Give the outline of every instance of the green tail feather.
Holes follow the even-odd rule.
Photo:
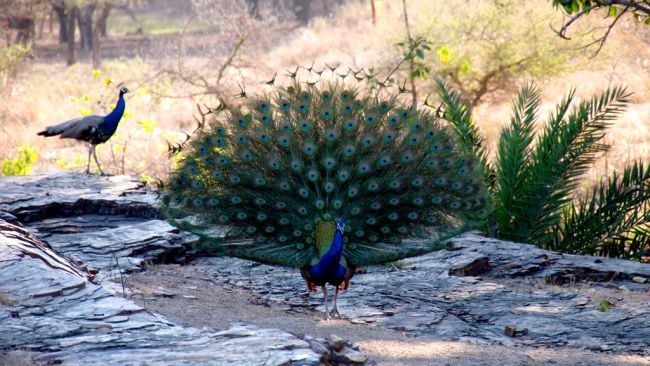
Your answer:
[[[380,99],[359,87],[349,88],[339,83],[325,83],[315,86],[297,82],[288,87],[277,87],[273,93],[247,99],[243,105],[220,114],[194,137],[178,168],[172,175],[163,195],[163,210],[172,223],[220,246],[230,255],[295,267],[303,267],[323,253],[321,236],[316,229],[320,223],[342,218],[345,222],[345,258],[354,265],[386,262],[434,250],[440,240],[484,219],[492,206],[482,180],[481,164],[454,139],[453,132],[432,113],[399,103],[396,98]],[[223,237],[211,235],[220,224],[228,229]],[[437,240],[425,241],[408,239],[416,237],[432,237],[432,229]]]

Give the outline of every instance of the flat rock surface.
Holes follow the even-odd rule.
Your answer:
[[[263,339],[280,344],[307,342],[307,347],[279,346],[316,354],[324,346],[309,336],[322,338],[335,332],[361,345],[361,350],[381,364],[548,364],[582,363],[587,364],[650,364],[650,281],[650,265],[614,259],[559,254],[523,244],[500,241],[469,233],[455,239],[452,248],[388,265],[368,267],[354,277],[349,291],[339,296],[339,306],[344,319],[327,323],[320,320],[322,294],[310,294],[297,271],[231,258],[201,258],[183,266],[159,263],[184,263],[187,259],[187,247],[195,240],[157,218],[155,195],[128,177],[91,177],[67,173],[58,174],[0,179],[0,210],[5,220],[16,220],[71,260],[55,271],[71,278],[68,282],[53,278],[43,268],[25,264],[23,283],[18,287],[3,279],[15,277],[20,263],[46,263],[26,255],[11,263],[0,253],[0,292],[37,314],[22,310],[26,316],[13,317],[10,309],[5,314],[12,324],[0,317],[0,334],[10,323],[25,340],[14,346],[33,348],[44,354],[66,355],[69,349],[83,363],[102,353],[98,348],[83,348],[110,339],[131,352],[167,332],[165,327],[178,331],[198,352],[218,338],[216,329],[192,333],[202,326],[227,327],[230,320],[257,324],[254,333],[270,327],[304,335],[297,337],[281,332]],[[42,317],[43,309],[72,313],[84,328],[88,322],[113,326],[92,325],[90,333],[81,332],[74,321],[61,316]],[[104,287],[88,283],[81,288],[85,267],[104,283]],[[94,307],[64,300],[63,295],[89,301],[103,310],[96,316]],[[82,341],[51,345],[46,340],[65,339],[86,334]],[[503,333],[507,325],[528,331],[511,337]],[[187,327],[172,324],[160,317],[143,311],[143,307],[153,310]],[[36,292],[38,300],[70,305],[28,305]],[[111,337],[114,328],[130,334],[134,336]],[[14,345],[0,335],[0,349]],[[108,292],[112,288],[133,300],[129,301]],[[113,350],[116,362],[125,362],[119,351]],[[39,316],[51,326],[32,324]],[[448,355],[473,354],[475,358],[456,358]],[[40,337],[34,329],[51,328]],[[129,278],[125,275],[147,269]]]
[[[158,315],[147,312],[132,301],[116,296],[99,285],[88,282],[86,274],[65,258],[59,255],[42,242],[19,227],[0,221],[0,350],[8,351],[12,349],[28,350],[34,353],[33,361],[38,364],[95,365],[118,365],[135,364],[158,365],[244,365],[319,365],[320,354],[313,351],[309,342],[275,329],[262,329],[249,325],[236,325],[224,330],[202,329],[175,325]]]
[[[370,266],[366,273],[354,275],[349,291],[339,297],[339,306],[345,319],[351,322],[391,329],[417,337],[539,347],[564,347],[636,354],[650,357],[650,285],[631,282],[632,275],[650,278],[650,266],[626,261],[599,259],[604,263],[594,263],[598,258],[560,255],[525,245],[488,239],[472,234],[467,234],[455,240],[453,252],[446,250],[398,262],[395,266]],[[263,299],[278,304],[290,313],[321,311],[322,294],[309,294],[301,277],[294,271],[231,258],[204,258],[192,262],[193,269],[184,274],[186,280],[193,276],[218,283],[221,287],[251,291]],[[479,277],[449,276],[450,269],[484,256],[488,257],[493,268]],[[529,329],[527,334],[509,338],[503,333],[507,324]],[[534,271],[526,271],[525,278],[519,271],[513,274],[511,267],[529,267],[543,256],[545,264]],[[580,274],[572,282],[557,286],[552,283],[559,274],[566,278],[570,272]],[[609,302],[607,311],[599,310],[600,302]],[[593,282],[593,277],[602,278],[606,282]]]
[[[0,212],[10,216],[27,227],[40,238],[45,240],[59,252],[67,256],[77,264],[88,269],[92,272],[99,271],[96,279],[101,280],[109,278],[117,281],[122,274],[141,270],[143,265],[149,262],[161,263],[167,260],[182,261],[188,244],[194,240],[193,236],[181,232],[159,218],[156,197],[153,192],[144,188],[144,184],[136,179],[125,176],[91,176],[68,172],[59,172],[21,177],[0,177]]]

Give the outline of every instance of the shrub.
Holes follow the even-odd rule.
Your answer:
[[[31,170],[31,165],[38,160],[38,155],[36,149],[31,147],[29,144],[24,144],[18,148],[18,158],[9,158],[3,159],[2,164],[2,171],[3,175],[26,175],[30,174]]]
[[[461,102],[460,95],[439,79],[438,90],[444,105],[444,116],[454,127],[459,139],[481,157],[496,205],[486,233],[500,238],[532,243],[538,246],[563,252],[599,255],[647,261],[650,256],[650,170],[641,162],[637,162],[597,184],[585,197],[575,200],[574,193],[581,182],[583,175],[600,154],[610,147],[602,143],[607,128],[625,109],[630,102],[630,94],[622,87],[611,88],[592,98],[574,105],[574,91],[569,92],[537,135],[534,130],[540,102],[538,89],[533,84],[526,84],[520,90],[514,103],[511,121],[501,132],[495,159],[490,162],[481,137],[473,122],[469,108]]]

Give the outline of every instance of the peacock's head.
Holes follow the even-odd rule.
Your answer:
[[[344,221],[339,219],[339,220],[336,221],[336,229],[342,233],[343,233],[345,225]]]
[[[120,89],[120,95],[123,95],[129,92],[129,89],[127,87],[123,86]]]

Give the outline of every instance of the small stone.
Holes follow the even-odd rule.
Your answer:
[[[362,364],[366,362],[368,358],[367,357],[367,356],[360,352],[350,349],[346,348],[344,353],[340,354],[344,360],[345,360],[354,364]]]
[[[346,346],[347,341],[344,339],[336,335],[332,334],[329,338],[335,351],[339,352],[344,347]]]
[[[188,295],[182,295],[183,298],[188,299],[197,299],[197,297],[196,296]]]
[[[648,280],[647,278],[639,276],[634,276],[633,278],[632,276],[632,281],[636,283],[643,284],[647,282]]]
[[[489,271],[489,258],[485,256],[474,259],[468,263],[463,264],[453,267],[449,269],[449,275],[458,276],[476,276],[484,273]]]
[[[310,342],[310,348],[315,352],[318,354],[323,355],[328,353],[329,351],[326,346],[318,342],[314,341],[312,342]]]
[[[504,333],[506,336],[513,337],[515,336],[516,326],[510,325],[506,325],[504,331]]]
[[[163,287],[159,287],[152,293],[156,296],[163,297],[173,297],[176,295]]]

